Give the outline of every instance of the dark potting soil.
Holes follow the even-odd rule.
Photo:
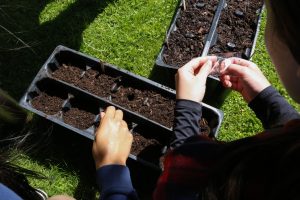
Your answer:
[[[171,33],[169,38],[165,44],[165,49],[163,53],[163,58],[165,63],[175,66],[180,67],[192,59],[192,58],[200,56],[203,50],[206,36],[209,32],[212,21],[219,1],[217,0],[186,0],[186,8],[185,12],[181,7],[180,17],[176,20],[176,24],[177,30]]]
[[[69,83],[76,85],[77,83],[80,79],[81,78],[84,71],[78,67],[77,67],[70,65],[62,64],[62,65],[58,67],[58,69],[53,72],[52,75],[55,78],[66,82]]]
[[[140,158],[154,163],[158,163],[160,158],[162,154],[162,144],[158,141],[154,139],[148,139],[139,134],[135,132],[133,134],[133,141],[131,149],[131,154],[132,154]]]
[[[71,108],[64,113],[63,114],[63,118],[64,122],[77,128],[83,130],[93,126],[94,120],[96,116],[93,114],[89,112],[75,108]]]
[[[53,77],[62,80],[79,87],[84,90],[86,90],[100,97],[107,98],[111,95],[111,101],[117,103],[122,106],[133,111],[138,113],[154,121],[158,122],[167,127],[171,128],[173,125],[173,116],[175,101],[166,97],[165,97],[154,91],[140,88],[139,89],[128,86],[124,83],[119,83],[121,84],[117,91],[111,90],[118,78],[112,77],[108,75],[104,74],[99,74],[99,72],[92,69],[90,69],[84,72],[80,69],[74,69],[77,67],[63,65],[53,72]]]
[[[247,51],[246,50],[248,47],[248,55],[245,56],[249,58],[252,45],[254,40],[257,24],[258,15],[257,11],[262,8],[263,4],[262,0],[227,0],[227,7],[223,11],[217,28],[218,38],[217,43],[210,50],[209,54],[213,54],[224,57],[243,57],[243,53]]]
[[[110,90],[112,86],[114,83],[114,79],[111,77],[105,74],[100,74],[96,71],[92,69],[91,69],[87,71],[86,72],[81,79],[77,82],[77,84],[75,85],[84,90],[86,90],[98,96],[103,97],[108,97],[110,94]]]
[[[154,91],[150,90],[142,89],[137,89],[126,85],[122,85],[116,93],[112,94],[112,101],[120,105],[140,114],[154,121],[158,122],[167,127],[171,128],[173,125],[174,111],[175,101],[169,98],[163,96]]]
[[[207,121],[205,118],[201,118],[200,122],[199,123],[201,130],[200,128],[200,133],[204,135],[209,136],[211,131]]]
[[[61,98],[56,96],[51,96],[43,92],[38,95],[39,96],[34,97],[31,101],[32,106],[36,109],[41,111],[49,115],[52,115],[57,113],[61,110],[64,99]]]
[[[60,66],[59,65],[58,69],[53,72],[52,75],[55,78],[66,82],[74,85],[84,90],[86,90],[98,96],[103,97],[108,97],[110,94],[110,89],[114,83],[114,79],[111,77],[105,74],[101,74],[97,71],[93,69],[83,70],[77,67],[64,64]]]
[[[140,114],[169,128],[173,127],[175,100],[164,96],[160,94],[155,91],[149,89],[143,88],[137,85],[128,85],[131,84],[123,81],[117,82],[123,78],[118,78],[112,77],[106,74],[101,74],[97,71],[92,69],[88,69],[87,71],[81,71],[82,78],[76,78],[72,79],[73,76],[65,75],[69,73],[71,74],[75,72],[80,72],[73,66],[63,66],[65,67],[60,67],[52,73],[61,74],[56,71],[63,70],[63,74],[65,77],[69,77],[68,79],[64,78],[63,80],[67,80],[71,83],[98,96],[105,98],[110,97],[111,101],[132,111]],[[210,133],[209,127],[206,123],[203,127],[201,132]],[[118,83],[114,90],[112,90],[113,86],[117,84]],[[61,77],[57,78],[60,79]]]

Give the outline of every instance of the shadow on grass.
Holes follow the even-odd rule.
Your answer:
[[[29,135],[26,140],[19,149],[24,151],[31,159],[35,160],[38,164],[47,168],[51,168],[51,166],[58,166],[64,171],[75,173],[79,180],[79,182],[73,194],[74,198],[86,200],[96,199],[96,194],[98,190],[96,183],[94,162],[92,156],[92,141],[80,135],[40,118],[34,118],[33,127],[29,128]]]
[[[5,90],[16,99],[20,98],[35,75],[47,58],[57,45],[62,44],[78,51],[82,42],[82,33],[105,8],[110,3],[116,0],[77,0],[60,13],[52,20],[40,24],[39,19],[41,13],[46,6],[54,0],[35,1],[29,0],[2,0],[0,4],[0,87]],[[8,30],[23,41],[27,43],[32,48],[27,48],[22,42],[16,39],[13,35],[8,33]]]
[[[36,1],[28,0],[2,0],[0,4],[0,87],[6,91],[16,99],[20,98],[40,68],[57,45],[62,44],[78,51],[82,42],[82,33],[105,8],[110,3],[116,0],[78,0],[71,4],[50,21],[40,24],[39,19],[41,13],[49,3],[53,2],[53,0]],[[96,194],[95,179],[95,171],[91,153],[91,141],[55,125],[52,133],[46,137],[45,135],[36,135],[37,137],[31,138],[29,146],[33,143],[39,147],[29,154],[32,159],[36,160],[42,165],[48,166],[52,164],[67,166],[65,170],[70,171],[75,171],[80,179],[80,182],[75,192],[74,197],[78,199],[94,199]],[[40,125],[34,129],[38,133],[44,133],[43,127],[49,127],[49,124],[42,122],[42,127],[40,124],[42,119],[35,123]],[[17,130],[13,128],[1,127],[1,135],[9,135]],[[30,48],[25,45],[29,44]]]

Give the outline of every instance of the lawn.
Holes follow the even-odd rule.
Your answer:
[[[149,77],[153,68],[156,57],[160,49],[177,4],[177,0],[66,0],[46,0],[42,1],[22,0],[2,0],[0,4],[0,87],[5,90],[16,99],[20,98],[43,63],[57,45],[62,44],[143,76]],[[80,162],[72,152],[62,154],[59,150],[65,148],[69,149],[76,148],[73,143],[64,143],[63,139],[59,142],[48,139],[55,135],[62,134],[62,130],[46,123],[42,128],[36,128],[35,124],[44,124],[41,119],[35,118],[34,122],[28,125],[25,131],[34,132],[36,137],[31,141],[39,141],[39,145],[34,150],[20,151],[16,157],[15,162],[26,168],[38,171],[47,176],[44,180],[29,179],[34,186],[44,189],[50,195],[61,193],[72,195],[79,199],[92,199],[98,196],[94,187],[94,178],[85,174]],[[221,108],[225,115],[218,139],[228,141],[252,135],[263,130],[259,121],[237,93],[232,91]],[[262,22],[262,26],[253,60],[262,70],[271,82],[288,100],[299,111],[300,107],[288,97],[279,80],[265,48],[263,34],[265,23],[265,13]],[[39,149],[41,145],[43,149],[45,153],[41,154]],[[51,150],[48,145],[57,150]],[[80,153],[90,154],[90,151]],[[5,130],[5,132],[12,132],[12,130]]]

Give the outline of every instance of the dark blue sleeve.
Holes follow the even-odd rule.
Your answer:
[[[269,86],[260,93],[249,103],[249,107],[254,111],[256,115],[261,121],[265,129],[275,128],[278,127],[282,126],[288,122],[295,119],[300,119],[300,115],[299,114],[279,93],[276,89],[271,86]]]
[[[185,140],[190,137],[195,135],[200,134],[200,129],[199,122],[202,116],[202,106],[200,103],[188,100],[177,100],[176,103],[174,113],[175,111],[174,116],[175,116],[173,129],[174,135],[174,137],[171,142],[171,146],[169,147],[173,148],[177,147],[184,143]]]
[[[131,199],[133,200],[138,199],[137,195],[132,185],[130,174],[128,167],[121,165],[109,165],[101,167],[97,170],[96,174],[97,182],[99,186],[101,191],[100,194],[100,199],[103,200],[126,200]]]
[[[13,191],[4,185],[0,183],[0,200],[22,200],[22,198],[21,198]]]

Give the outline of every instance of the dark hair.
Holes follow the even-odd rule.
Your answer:
[[[270,3],[274,19],[275,29],[281,39],[286,43],[295,59],[300,65],[300,36],[299,38],[300,32],[300,1],[298,0],[268,0]]]
[[[0,88],[0,131],[1,135],[0,144],[0,182],[12,190],[23,199],[28,200],[41,200],[41,197],[32,186],[31,187],[26,177],[43,178],[43,176],[38,174],[35,172],[18,166],[12,163],[12,158],[17,156],[11,156],[9,152],[13,152],[17,149],[22,148],[24,143],[31,133],[23,135],[17,131],[19,135],[15,136],[15,134],[11,133],[7,136],[4,132],[7,127],[3,125],[17,125],[21,130],[28,117],[28,113],[20,107],[16,101],[3,91]],[[31,144],[31,148],[35,147]]]
[[[17,194],[23,199],[28,200],[41,200],[41,198],[37,193],[35,189],[31,186],[30,185],[27,179],[27,177],[43,178],[41,176],[34,172],[30,170],[25,169],[13,164],[9,160],[10,156],[5,153],[1,152],[0,155],[0,182],[12,190]]]
[[[261,138],[251,137],[224,144],[221,150],[220,160],[210,172],[210,180],[207,187],[203,189],[203,200],[244,200],[248,199],[263,200],[278,200],[282,199],[289,200],[300,199],[300,133],[299,128],[285,133],[269,133]]]

